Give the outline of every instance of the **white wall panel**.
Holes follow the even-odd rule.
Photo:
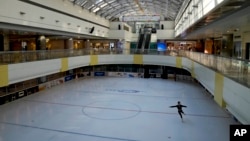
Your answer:
[[[52,1],[48,0],[36,0],[42,4],[52,4],[48,6],[54,8],[53,6],[57,5],[57,9],[60,11],[68,12],[69,14],[76,15],[80,18],[86,19],[88,16],[92,16],[89,20],[95,23],[92,23],[76,18],[53,11],[23,2],[16,0],[1,1],[0,8],[0,22],[34,27],[61,31],[73,33],[87,34],[92,35],[104,37],[108,37],[108,30],[110,29],[94,24],[97,23],[109,27],[108,21],[98,20],[99,18],[89,13],[83,12],[82,14],[70,13],[77,6],[74,6],[68,2],[66,9],[63,3],[67,1],[56,0]],[[88,33],[93,26],[95,27],[93,34]],[[21,15],[20,12],[26,13]],[[41,19],[42,16],[45,19]]]
[[[150,55],[143,55],[143,63],[146,64],[161,65],[166,65],[176,67],[176,57],[172,56],[166,56]]]
[[[131,42],[137,42],[139,37],[139,34],[137,33],[132,33],[132,37]]]
[[[125,41],[132,41],[133,33],[126,31],[125,32]]]
[[[14,64],[10,64],[9,67],[8,75],[9,79],[9,84],[13,84],[14,83],[23,81],[44,76],[55,73],[60,72],[61,66],[61,59],[52,59],[54,60],[39,61],[23,63]]]
[[[230,112],[232,112],[238,120],[245,124],[249,124],[250,122],[250,89],[235,82],[230,79],[226,78],[224,78],[224,86],[223,97],[226,102]]]
[[[131,42],[137,42],[139,37],[139,34],[137,33],[132,33],[131,36]],[[156,34],[151,34],[151,41],[149,42],[157,42],[157,38],[158,39]]]
[[[125,31],[123,30],[110,30],[109,33],[109,37],[107,38],[112,39],[125,39]]]
[[[151,38],[150,42],[157,42],[157,38],[156,34],[151,34]]]
[[[157,30],[156,36],[157,34],[157,39],[174,39],[175,35],[174,33],[175,33],[174,29],[170,29],[166,30]]]
[[[133,37],[132,29],[131,28],[128,24],[121,22],[111,22],[110,24],[110,28],[108,36],[109,39],[124,39],[126,41],[132,41]],[[128,27],[129,31],[125,30],[124,31],[124,26]],[[118,27],[120,24],[121,29],[119,31]]]
[[[194,71],[197,80],[199,80],[202,85],[213,95],[214,95],[215,85],[214,86],[215,82],[215,71],[212,70],[203,66],[204,65],[201,65],[195,62],[194,65],[194,69],[195,73]]]
[[[110,30],[118,30],[118,26],[120,25],[122,29],[122,22],[110,22]]]
[[[127,23],[121,22],[110,22],[110,30],[118,30],[118,26],[120,25],[120,30],[124,30],[124,26],[128,27],[129,31],[129,32],[133,32],[132,31],[131,25],[130,27]]]
[[[90,62],[90,56],[78,56],[76,57],[72,57],[68,58],[68,65],[69,69],[72,69],[81,67],[85,66],[89,66]]]
[[[164,27],[164,29],[174,29],[175,25],[174,26],[174,21],[160,21],[160,28],[162,24]]]
[[[126,41],[131,41],[133,37],[133,33],[123,30],[110,30],[109,33],[108,38],[111,39],[124,39]]]
[[[188,59],[183,57],[182,60],[183,69],[184,67],[187,71],[188,69],[190,73],[192,69],[192,60]]]
[[[98,58],[98,64],[133,64],[133,55],[124,55],[120,54],[122,55],[99,55]]]
[[[68,0],[30,0],[32,1],[40,4],[43,5],[56,9],[60,11],[66,12],[78,17],[83,18],[90,21],[97,23],[102,24],[109,27],[109,21],[104,18],[101,17],[93,13],[90,13],[87,9],[83,9],[83,8],[77,5],[73,5],[73,3]]]

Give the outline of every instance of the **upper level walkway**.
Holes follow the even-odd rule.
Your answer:
[[[128,49],[130,50],[120,50],[98,49],[100,50],[92,49],[82,49],[80,50],[51,50],[29,51],[18,51],[0,52],[0,65],[7,64],[21,63],[34,61],[54,59],[67,57],[71,57],[88,55],[119,54],[126,54],[131,55],[135,54],[152,55],[164,55],[175,56],[186,57],[216,71],[233,80],[245,86],[250,87],[250,60],[243,60],[218,56],[207,54],[195,52],[185,51],[173,51],[159,52],[156,50],[149,50],[145,51]]]

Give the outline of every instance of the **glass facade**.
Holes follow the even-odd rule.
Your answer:
[[[175,21],[176,23],[175,29],[176,33],[175,35],[177,36],[181,34],[182,33],[199,20],[205,16],[212,10],[217,6],[225,0],[192,0],[189,4],[184,12],[180,12]]]

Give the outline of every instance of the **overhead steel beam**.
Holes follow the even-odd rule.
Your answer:
[[[142,13],[144,13],[143,7],[142,9],[140,2],[139,4],[139,0],[134,0],[135,4],[137,4]]]
[[[104,13],[103,16],[104,14],[106,18],[107,16],[112,14],[112,13],[121,11],[122,10],[127,10],[132,8],[130,6],[126,6],[126,7],[121,8],[117,10],[111,10]]]

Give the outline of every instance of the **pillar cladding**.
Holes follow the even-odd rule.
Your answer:
[[[0,36],[0,51],[4,51],[4,37],[1,33]]]
[[[36,38],[36,50],[46,50],[46,40],[45,36],[40,36]]]
[[[225,34],[227,35],[222,35],[222,43],[220,53],[221,56],[230,57],[232,57],[233,49],[234,45],[233,38],[233,34]]]
[[[3,38],[4,42],[3,40],[4,44],[4,51],[9,51],[10,49],[10,44],[9,46],[10,42],[9,39],[9,35],[3,35],[4,40]]]
[[[64,48],[67,49],[73,49],[74,47],[74,43],[72,38],[66,40],[64,40],[64,44],[65,44]]]
[[[217,103],[219,105],[222,107],[225,107],[226,105],[225,100],[224,102],[223,96],[224,76],[218,73],[216,73],[215,76],[215,84],[214,82],[215,86],[214,95],[214,99]]]
[[[9,35],[5,34],[0,34],[0,51],[9,51],[10,50],[9,43],[10,45],[9,41],[10,43],[9,39]]]
[[[0,87],[7,86],[9,82],[8,77],[8,65],[0,65]]]

